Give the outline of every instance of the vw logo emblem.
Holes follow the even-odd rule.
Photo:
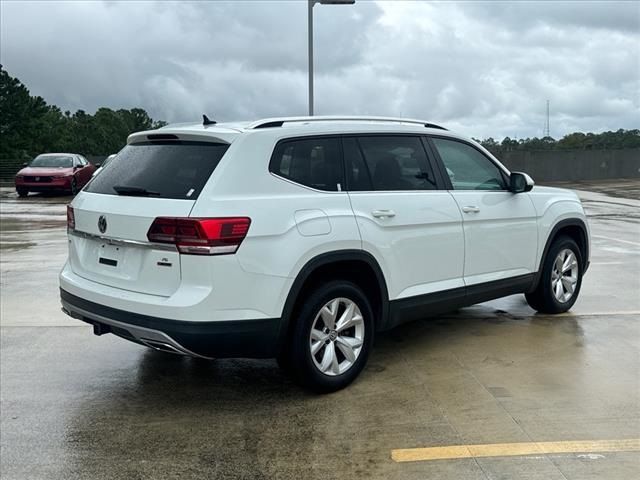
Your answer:
[[[105,216],[101,214],[98,220],[98,226],[99,230],[101,233],[105,233],[107,229],[107,221]]]

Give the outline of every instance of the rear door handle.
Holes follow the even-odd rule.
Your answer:
[[[397,214],[392,210],[386,209],[379,209],[381,210],[376,210],[372,211],[372,215],[376,218],[388,218],[393,217]]]
[[[476,213],[480,212],[480,208],[476,206],[465,206],[461,208],[464,213]]]

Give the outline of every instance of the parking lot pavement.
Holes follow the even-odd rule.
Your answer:
[[[60,313],[56,277],[66,255],[65,198],[32,197],[18,200],[9,189],[0,189],[1,344],[0,349],[0,472],[3,479],[260,478],[307,479],[357,478],[448,479],[630,479],[640,472],[640,233],[639,180],[579,191],[589,215],[593,238],[590,270],[585,278],[580,299],[570,313],[554,317],[534,314],[520,295],[467,308],[451,314],[406,325],[378,337],[368,368],[351,387],[331,395],[316,396],[303,391],[281,374],[273,361],[243,360],[204,361],[154,352],[111,336],[94,337],[89,328]]]

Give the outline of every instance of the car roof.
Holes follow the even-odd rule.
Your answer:
[[[164,136],[168,139],[173,135],[186,140],[220,141],[226,143],[232,143],[238,136],[246,134],[257,134],[274,135],[278,137],[349,133],[426,133],[463,138],[450,132],[441,126],[422,120],[391,117],[361,116],[316,116],[312,117],[279,117],[267,118],[255,121],[244,121],[217,123],[213,124],[193,123],[170,124],[159,129],[135,133],[129,136],[128,143],[136,143],[149,140],[160,139]]]

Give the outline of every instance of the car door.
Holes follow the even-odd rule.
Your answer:
[[[82,165],[79,156],[75,155],[72,157],[73,167],[73,177],[75,178],[76,182],[78,188],[82,188],[83,184],[82,173],[81,168],[82,170]]]
[[[390,300],[406,299],[444,290],[463,288],[463,268],[464,246],[460,212],[452,197],[442,186],[442,179],[436,177],[422,140],[419,135],[386,135],[349,136],[343,138],[347,188],[362,239],[363,248],[375,256],[385,275]]]
[[[463,220],[465,247],[464,279],[467,286],[529,274],[536,270],[535,260],[537,249],[537,221],[535,208],[527,193],[515,194],[508,190],[508,174],[483,152],[472,144],[457,139],[431,136],[430,143],[446,174],[445,180],[449,183],[450,192],[459,207]]]
[[[78,154],[79,165],[79,169],[80,169],[78,173],[80,180],[79,186],[84,186],[88,182],[91,177],[92,169],[88,161],[82,156]]]
[[[77,155],[73,157],[73,173],[74,177],[76,180],[78,188],[82,188],[83,184],[84,186],[84,181],[82,173],[82,168],[83,166],[79,156],[77,156]]]

